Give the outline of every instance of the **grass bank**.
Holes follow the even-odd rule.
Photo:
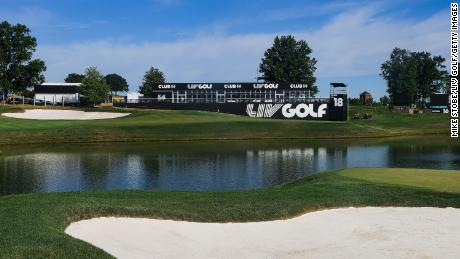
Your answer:
[[[370,138],[404,136],[412,136],[430,134],[449,134],[449,116],[440,114],[418,114],[414,115],[390,112],[386,107],[350,107],[350,114],[370,112],[373,116],[373,120],[352,120],[345,122],[330,122],[291,120],[259,119],[227,114],[193,111],[179,111],[126,109],[116,110],[134,113],[127,117],[107,120],[87,121],[48,121],[26,120],[17,119],[0,116],[0,144],[48,143],[103,142],[137,142],[209,140],[260,139],[279,139],[358,138]],[[14,111],[21,112],[22,106],[0,106],[0,113]]]
[[[238,222],[271,220],[292,217],[306,212],[330,208],[357,206],[405,206],[460,207],[460,171],[427,170],[413,169],[347,169],[310,176],[294,182],[273,188],[247,191],[209,192],[139,191],[108,191],[61,193],[52,193],[0,196],[0,256],[6,258],[61,258],[65,257],[78,258],[104,258],[109,256],[99,249],[65,235],[64,230],[69,223],[83,219],[102,216],[125,216],[159,218],[208,222]]]

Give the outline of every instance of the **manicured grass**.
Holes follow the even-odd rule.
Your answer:
[[[98,249],[64,234],[64,230],[72,221],[101,216],[126,216],[160,218],[209,222],[237,222],[271,220],[292,217],[310,211],[331,208],[354,206],[409,206],[460,207],[460,171],[401,169],[363,169],[347,169],[310,176],[294,182],[273,188],[247,191],[212,192],[137,191],[107,191],[63,193],[52,193],[0,196],[0,256],[6,258],[104,258],[109,256]]]
[[[86,121],[48,121],[26,120],[17,119],[0,116],[0,144],[37,143],[105,142],[121,141],[125,142],[164,141],[170,141],[239,139],[284,139],[351,138],[376,137],[405,136],[428,134],[443,134],[447,136],[449,132],[449,116],[440,114],[421,114],[413,115],[389,112],[385,107],[350,107],[350,114],[369,112],[374,115],[372,120],[352,120],[345,122],[330,122],[291,120],[257,119],[227,114],[193,111],[137,110],[114,110],[119,111],[126,111],[134,113],[127,117],[108,120]],[[20,111],[21,106],[0,106],[0,113],[8,111]]]
[[[416,169],[384,168],[386,169],[378,168],[356,168],[354,169],[347,169],[339,173],[340,175],[370,182],[401,185],[425,188],[439,192],[460,193],[460,171],[448,170],[441,172],[440,170],[420,169]]]

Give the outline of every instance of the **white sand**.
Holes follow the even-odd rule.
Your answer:
[[[88,112],[72,110],[57,110],[35,109],[30,109],[32,110],[27,110],[23,113],[4,113],[1,115],[9,117],[23,119],[46,120],[89,120],[106,119],[110,119],[122,117],[129,115],[131,113],[124,113],[102,112]]]
[[[385,208],[367,207],[326,210],[306,214],[293,219],[254,223],[201,223],[135,218],[98,218],[72,223],[66,230],[67,234],[90,243],[119,258],[367,258],[460,258],[460,209],[420,208]]]

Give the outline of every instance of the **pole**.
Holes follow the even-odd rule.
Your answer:
[[[62,107],[64,107],[64,96],[62,96]]]

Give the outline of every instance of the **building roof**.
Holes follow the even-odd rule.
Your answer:
[[[81,83],[42,83],[41,86],[81,86]]]
[[[365,91],[360,94],[361,95],[371,95],[369,92]]]
[[[329,84],[332,86],[335,87],[345,87],[347,86],[343,83],[338,83],[334,82]]]
[[[49,94],[64,93],[72,94],[81,92],[80,91],[80,89],[81,83],[42,83],[44,84],[34,86],[34,92],[37,93],[45,93]]]

